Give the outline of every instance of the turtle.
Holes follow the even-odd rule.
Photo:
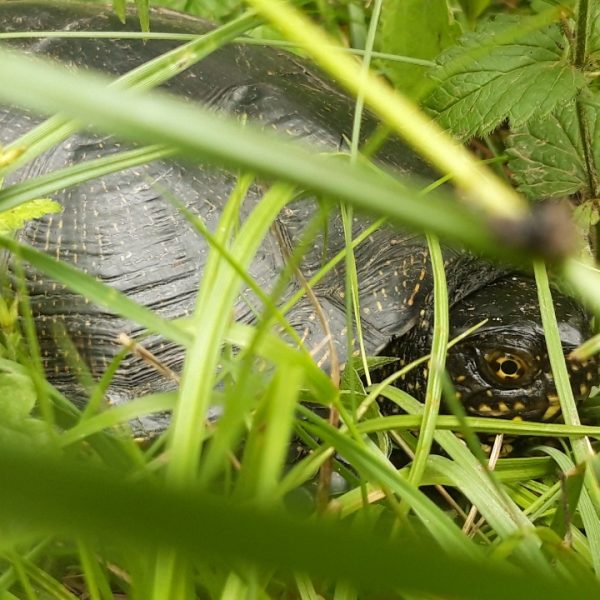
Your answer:
[[[192,311],[209,250],[168,196],[176,197],[212,230],[236,182],[235,173],[203,164],[192,165],[175,159],[163,159],[79,184],[53,195],[64,210],[30,222],[18,234],[19,240],[74,265],[169,319],[187,316]],[[561,412],[544,341],[534,281],[528,274],[501,267],[457,248],[444,247],[453,337],[487,317],[488,323],[448,351],[447,369],[468,415],[551,421]],[[165,91],[280,131],[321,152],[344,152],[351,132],[354,100],[301,57],[271,47],[234,43],[220,49],[164,84]],[[432,277],[427,244],[422,236],[382,223],[355,248],[363,337],[367,354],[393,357],[402,365],[428,352],[432,334]],[[140,326],[108,312],[26,265],[24,272],[48,378],[76,401],[82,393],[63,346],[55,342],[57,324],[65,330],[92,375],[99,379],[120,348],[115,340],[120,332],[137,339],[144,333]],[[312,219],[323,213],[325,225],[313,238],[301,260],[298,277],[292,277],[283,296],[289,297],[317,272],[325,261],[346,247],[340,211],[306,195],[283,209],[248,270],[258,285],[270,291]],[[115,77],[175,47],[176,41],[105,38],[40,38],[11,40],[12,46],[77,67],[100,70]],[[11,0],[0,3],[0,31],[135,31],[137,23],[132,14],[122,24],[107,6],[73,3]],[[81,130],[6,178],[6,185],[130,148],[115,138]],[[343,362],[347,360],[344,261],[313,287],[313,293],[331,331],[333,347]],[[106,393],[112,403],[122,403],[150,392],[167,389],[173,384],[135,355],[124,358]],[[304,296],[286,316],[317,363],[325,368],[332,356],[313,299]],[[591,335],[588,314],[576,301],[556,291],[555,306],[565,354]],[[397,176],[416,174],[431,178],[433,170],[398,139],[388,138],[375,156],[376,164]],[[152,31],[203,34],[211,29],[211,23],[166,9],[151,10]],[[0,107],[0,143],[8,144],[42,121],[40,117],[14,106]],[[142,345],[172,371],[180,370],[184,354],[181,348],[155,334],[143,337]],[[572,384],[577,399],[585,398],[600,376],[596,362],[572,366]],[[251,290],[244,290],[236,304],[234,319],[252,323],[256,314]],[[399,383],[422,398],[426,368]],[[250,186],[239,218],[243,219],[262,196],[261,184]],[[164,419],[147,417],[135,425],[140,433],[151,434],[164,428]],[[361,126],[365,140],[377,129],[377,120],[366,112]],[[363,214],[354,216],[353,235],[363,233],[373,220]]]

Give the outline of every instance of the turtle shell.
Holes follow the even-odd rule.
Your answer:
[[[233,173],[199,164],[195,166],[173,160],[160,160],[71,187],[53,196],[63,207],[63,212],[30,222],[19,235],[21,240],[70,263],[170,319],[191,313],[209,248],[167,198],[177,197],[212,230],[237,180]],[[354,101],[300,58],[280,50],[253,45],[233,44],[218,50],[164,85],[168,92],[255,121],[301,140],[320,151],[340,151],[351,136]],[[402,356],[398,343],[410,330],[420,332],[418,340],[426,339],[432,283],[426,246],[422,238],[385,224],[366,238],[355,250],[360,292],[361,319],[366,351],[372,355],[387,347]],[[120,348],[115,341],[121,332],[135,338],[144,332],[140,327],[92,304],[28,266],[25,271],[46,369],[54,383],[77,395],[75,383],[62,347],[56,346],[56,329],[65,330],[93,375],[99,378]],[[312,218],[326,209],[326,227],[312,242],[301,263],[301,276],[308,280],[331,257],[345,247],[341,216],[317,201],[304,198],[285,207],[251,265],[248,273],[268,292]],[[156,40],[40,37],[12,41],[18,48],[50,57],[72,66],[102,70],[116,77],[177,46],[174,41]],[[0,31],[117,31],[138,29],[137,19],[131,15],[123,25],[107,7],[86,4],[9,1],[0,4]],[[9,184],[89,160],[101,158],[128,149],[116,139],[81,130],[7,178]],[[444,250],[451,304],[484,287],[504,273],[498,268],[457,250]],[[346,359],[345,275],[342,263],[315,286],[314,293],[329,325],[340,360]],[[158,372],[133,355],[123,361],[108,392],[113,401],[120,402],[170,385]],[[324,332],[312,301],[305,297],[286,316],[321,366],[330,360]],[[390,139],[380,149],[376,161],[399,177],[407,173],[430,176],[432,171],[398,140]],[[41,118],[12,106],[0,108],[0,143],[8,144],[41,122]],[[167,10],[151,11],[152,31],[205,33],[212,27],[207,22]],[[148,336],[142,342],[164,365],[178,371],[183,359],[182,348],[157,336]],[[250,291],[245,289],[235,307],[235,319],[251,322],[255,314]],[[251,186],[239,217],[243,219],[261,197],[261,185]],[[362,134],[365,139],[376,129],[377,121],[367,113],[362,122]],[[354,218],[354,237],[372,223],[365,216]],[[285,297],[301,287],[301,281],[292,280]]]

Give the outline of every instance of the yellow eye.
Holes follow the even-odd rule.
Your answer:
[[[494,353],[485,354],[485,359],[489,366],[494,376],[499,380],[508,383],[513,383],[517,382],[527,374],[529,366],[521,356],[507,352],[499,351]]]

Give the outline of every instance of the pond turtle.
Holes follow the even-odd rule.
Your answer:
[[[167,197],[176,197],[213,229],[237,178],[232,173],[200,164],[195,166],[175,160],[160,160],[77,185],[54,195],[64,211],[30,222],[19,234],[20,240],[74,265],[168,318],[183,317],[191,312],[209,249]],[[560,411],[547,356],[533,279],[498,268],[465,252],[445,248],[453,336],[487,317],[488,323],[449,351],[448,369],[468,414],[552,421]],[[215,52],[164,85],[169,92],[250,119],[302,139],[320,151],[339,151],[351,135],[354,101],[298,57],[273,48],[234,43]],[[384,224],[355,248],[365,349],[369,355],[386,354],[405,362],[427,353],[431,335],[431,277],[426,243],[421,237]],[[24,270],[48,376],[58,386],[76,397],[78,388],[54,339],[54,324],[61,323],[94,377],[100,377],[119,348],[115,340],[121,331],[136,339],[143,329],[96,306],[28,266]],[[40,38],[12,40],[13,46],[73,65],[120,75],[176,46],[176,41],[94,38]],[[0,3],[0,31],[116,31],[137,29],[133,15],[122,25],[108,7],[69,3],[9,1]],[[320,203],[304,197],[283,210],[248,271],[263,288],[269,290]],[[127,147],[114,138],[83,131],[63,141],[6,179],[9,184],[121,151]],[[137,356],[125,357],[107,393],[113,402],[122,402],[172,384]],[[313,290],[329,324],[339,356],[344,360],[346,349],[344,295],[344,265],[332,270]],[[302,260],[301,273],[308,280],[326,260],[344,247],[342,220],[335,210],[328,215],[327,231],[317,235]],[[312,301],[304,297],[286,316],[321,365],[328,361],[324,335]],[[565,353],[589,336],[588,316],[574,301],[556,292],[556,309]],[[398,140],[387,140],[376,159],[394,173],[430,173],[427,167]],[[41,122],[41,118],[12,106],[0,108],[0,143],[7,144]],[[164,9],[151,12],[152,31],[205,33],[211,24]],[[162,363],[177,372],[183,360],[182,348],[153,334],[142,342]],[[577,398],[583,398],[598,378],[597,364],[573,365],[572,382]],[[235,305],[235,319],[249,323],[256,315],[248,289]],[[260,186],[252,186],[242,209],[242,220],[261,195]],[[419,396],[423,385],[421,372],[404,384]],[[375,130],[376,120],[366,114],[361,131],[365,137]],[[371,224],[367,217],[355,217],[354,236]],[[139,425],[145,430],[162,427],[162,421],[148,419]],[[288,285],[287,296],[301,285],[295,280]]]

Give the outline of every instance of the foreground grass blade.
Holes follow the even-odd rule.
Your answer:
[[[48,113],[59,111],[128,139],[177,147],[178,152],[196,162],[200,156],[208,161],[235,167],[243,167],[251,171],[292,181],[329,197],[341,198],[360,208],[386,215],[421,231],[428,230],[440,236],[496,255],[502,252],[483,218],[462,211],[446,199],[432,194],[417,199],[415,192],[387,177],[383,177],[364,165],[349,165],[338,159],[325,160],[299,144],[292,144],[271,133],[260,131],[250,125],[242,126],[234,120],[168,97],[148,96],[133,91],[107,88],[107,78],[82,73],[74,74],[40,59],[24,59],[16,53],[0,50],[0,98]]]
[[[209,404],[222,343],[231,319],[232,307],[241,288],[242,280],[236,271],[214,249],[210,254],[206,266],[204,276],[191,320],[194,328],[198,332],[186,355],[181,381],[179,401],[173,412],[169,441],[170,459],[166,473],[167,480],[172,486],[182,487],[196,478],[204,434],[203,424]],[[231,246],[232,256],[238,260],[240,266],[247,269],[266,234],[281,210],[294,197],[294,190],[290,185],[280,183],[273,186],[263,197],[250,216],[245,220]],[[155,580],[154,599],[178,597],[179,582],[186,579],[186,569],[183,558],[171,553],[159,555]],[[243,198],[236,198],[234,194],[225,208],[218,227],[221,234],[220,242],[225,242],[234,230],[239,215],[238,210]]]
[[[447,463],[454,468],[454,480],[457,476],[463,479],[467,476],[471,478],[472,484],[469,488],[462,490],[479,510],[500,537],[505,539],[517,535],[524,537],[516,551],[522,564],[534,565],[537,570],[547,569],[547,563],[539,551],[539,543],[533,535],[533,525],[501,488],[491,472],[486,470],[457,436],[447,431],[436,431],[435,440],[453,461]],[[398,390],[388,387],[382,394],[398,403],[405,410],[410,413],[422,414],[423,409],[420,403]],[[447,473],[449,467],[439,471],[443,474]],[[434,459],[440,458],[432,456],[430,460],[435,464]]]
[[[324,422],[313,424],[320,437],[332,446],[359,471],[368,475],[367,480],[376,481],[405,500],[444,550],[453,556],[473,559],[478,557],[478,548],[466,542],[467,538],[463,536],[456,524],[431,500],[418,492],[418,489],[397,472],[390,463],[375,455],[368,450]]]
[[[207,56],[232,39],[257,25],[259,21],[252,11],[248,11],[237,19],[202,36],[194,36],[192,41],[145,63],[111,82],[110,85],[120,89],[148,89],[158,86]],[[20,154],[17,160],[11,163],[3,172],[11,171],[34,158],[80,129],[82,125],[61,114],[57,114],[10,143],[5,150],[18,150]],[[87,123],[87,116],[82,122]]]
[[[367,529],[323,520],[317,523],[295,520],[276,512],[263,512],[227,503],[224,499],[187,489],[178,493],[143,482],[133,483],[100,469],[72,464],[68,460],[53,461],[46,457],[3,446],[0,452],[0,476],[4,484],[0,502],[0,513],[4,520],[17,519],[31,532],[52,532],[100,537],[112,542],[125,541],[142,553],[161,545],[177,548],[192,559],[229,564],[238,558],[264,568],[277,568],[288,574],[299,571],[331,579],[342,579],[364,589],[390,593],[396,590],[425,594],[440,594],[458,599],[491,600],[564,600],[568,598],[595,600],[600,594],[600,584],[591,578],[581,577],[575,584],[555,576],[541,576],[488,560],[462,560],[440,553],[438,547],[416,539],[391,541]]]
[[[474,432],[503,433],[510,435],[544,437],[564,437],[589,436],[600,440],[600,427],[585,425],[567,425],[559,423],[516,422],[511,420],[489,418],[465,417],[465,421]],[[413,429],[421,426],[424,417],[416,415],[401,415],[381,417],[362,421],[358,426],[358,430],[363,433],[371,433],[379,431],[387,431],[395,429]],[[439,415],[436,420],[436,429],[441,430],[447,430],[460,431],[460,421],[457,417],[449,415]]]
[[[65,263],[58,261],[51,257],[26,245],[20,244],[9,238],[0,235],[0,246],[16,254],[49,276],[98,304],[107,308],[146,327],[150,330],[162,334],[167,338],[184,346],[188,344],[191,338],[178,326],[160,317],[156,313],[137,303],[119,291],[100,282],[95,278]]]
[[[156,160],[167,158],[174,154],[174,150],[152,146],[121,153],[94,160],[84,162],[18,183],[0,191],[0,210],[7,210],[29,200],[33,200],[92,179],[100,178],[105,175],[127,169]]]
[[[538,290],[538,298],[549,358],[552,370],[564,420],[568,425],[579,425],[580,421],[562,349],[559,330],[554,311],[548,277],[545,266],[541,261],[535,261],[533,266]],[[588,439],[584,437],[572,439],[572,444],[575,457],[578,463],[586,463],[595,455]],[[595,478],[588,468],[585,477],[585,485],[598,516],[600,516],[600,492]]]
[[[442,379],[444,375],[446,352],[450,329],[448,291],[446,281],[443,256],[438,240],[432,236],[427,236],[430,257],[434,279],[434,323],[429,376],[427,381],[426,398],[423,415],[423,421],[413,462],[410,473],[409,480],[413,485],[419,485],[433,442],[442,394]]]

